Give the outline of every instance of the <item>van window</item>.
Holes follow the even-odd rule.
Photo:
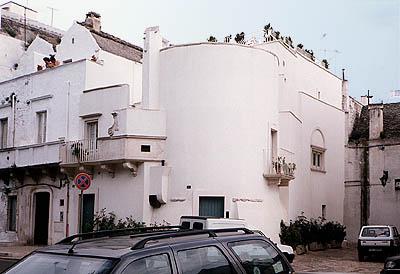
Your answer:
[[[178,258],[180,265],[182,274],[216,274],[221,273],[228,274],[232,274],[236,273],[226,258],[223,254],[217,247],[213,246],[209,246],[192,249],[178,251]]]
[[[195,229],[199,230],[203,229],[203,223],[199,222],[194,222],[193,225],[193,229]]]
[[[181,224],[181,228],[184,229],[190,229],[190,222],[186,221],[183,221]]]
[[[248,274],[259,273],[290,274],[290,269],[287,264],[283,257],[278,253],[272,245],[265,241],[257,240],[250,240],[248,241],[244,241],[236,242],[228,244],[229,246],[239,258],[243,267]]]

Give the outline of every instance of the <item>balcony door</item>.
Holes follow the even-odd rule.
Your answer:
[[[96,120],[85,121],[85,142],[84,146],[87,152],[87,153],[86,157],[89,158],[85,160],[95,160],[97,156],[97,148],[98,128],[98,121]]]

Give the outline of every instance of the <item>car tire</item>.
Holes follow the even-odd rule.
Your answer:
[[[359,262],[361,262],[365,261],[365,256],[363,252],[359,251],[358,252],[358,258]]]

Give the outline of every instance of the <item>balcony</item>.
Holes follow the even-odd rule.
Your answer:
[[[269,168],[267,172],[264,172],[263,176],[267,179],[269,185],[288,186],[290,181],[294,179],[295,178],[294,173],[296,167],[295,163],[287,162],[285,157],[280,157],[276,158],[278,159],[272,161]]]
[[[60,151],[61,167],[74,167],[89,166],[104,165],[120,163],[138,163],[146,161],[161,161],[165,159],[164,155],[165,137],[128,136],[124,135],[122,136],[106,137],[90,140],[81,140],[66,142],[61,146]]]
[[[36,166],[50,164],[59,163],[59,148],[60,142],[56,141],[54,142],[49,142],[45,143],[22,146],[16,147],[12,147],[0,150],[0,169],[3,169],[13,167],[21,167]]]

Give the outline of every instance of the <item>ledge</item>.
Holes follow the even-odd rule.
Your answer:
[[[279,174],[263,174],[263,177],[268,180],[268,185],[287,186],[288,186],[290,181],[294,179],[295,177],[291,175]]]
[[[326,170],[314,168],[311,167],[310,170],[314,172],[325,173],[323,174],[327,173]]]

